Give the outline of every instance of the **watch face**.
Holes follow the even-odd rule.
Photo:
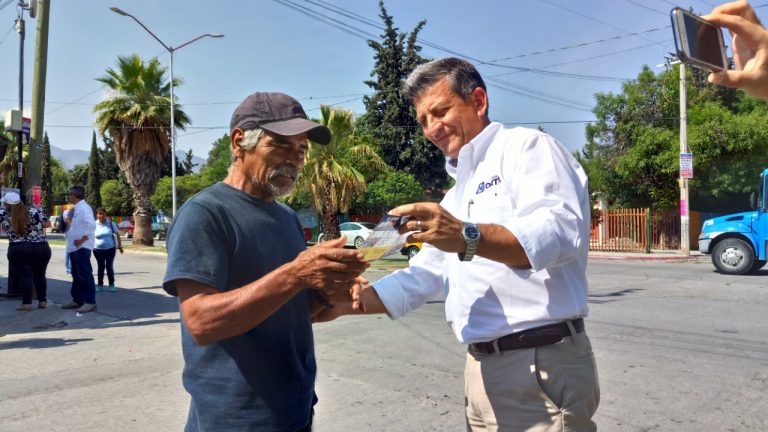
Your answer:
[[[479,239],[480,235],[480,233],[477,227],[473,225],[468,225],[464,227],[464,234],[468,239],[473,240]]]

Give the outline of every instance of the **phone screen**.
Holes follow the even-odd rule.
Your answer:
[[[722,65],[722,57],[720,47],[719,28],[691,16],[687,14],[683,14],[684,27],[687,34],[688,50],[690,56],[710,64],[717,65]]]
[[[725,49],[720,28],[682,9],[673,9],[673,14],[677,19],[673,19],[677,33],[675,41],[680,43],[678,57],[685,62],[707,69],[723,70],[727,68],[727,64],[724,53]]]

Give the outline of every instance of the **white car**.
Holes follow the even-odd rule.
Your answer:
[[[339,227],[341,234],[347,236],[346,246],[352,246],[359,249],[372,232],[376,224],[365,222],[346,222],[339,225]],[[318,243],[323,242],[323,234],[321,233],[318,238]]]

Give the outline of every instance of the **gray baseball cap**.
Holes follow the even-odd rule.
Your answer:
[[[230,132],[236,128],[246,131],[260,128],[284,136],[292,136],[307,132],[311,141],[324,145],[331,142],[331,132],[327,127],[308,120],[307,116],[299,102],[292,97],[282,93],[274,92],[258,92],[247,97],[234,111],[230,125]]]

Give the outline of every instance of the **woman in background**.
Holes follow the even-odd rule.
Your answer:
[[[45,229],[51,225],[48,219],[41,210],[33,207],[28,207],[22,202],[18,193],[14,192],[7,192],[2,199],[4,206],[0,206],[0,225],[8,235],[10,241],[7,254],[8,259],[13,275],[11,283],[19,284],[22,292],[22,304],[16,309],[22,311],[32,311],[32,287],[36,290],[39,308],[47,308],[47,289],[46,270],[51,257],[51,250],[46,238]]]
[[[98,278],[96,288],[96,292],[101,292],[103,289],[104,273],[106,268],[109,285],[108,289],[111,293],[116,291],[113,264],[117,249],[122,254],[123,250],[117,225],[107,218],[106,211],[102,206],[96,210],[96,218],[95,241],[93,252],[97,262],[98,272]]]

